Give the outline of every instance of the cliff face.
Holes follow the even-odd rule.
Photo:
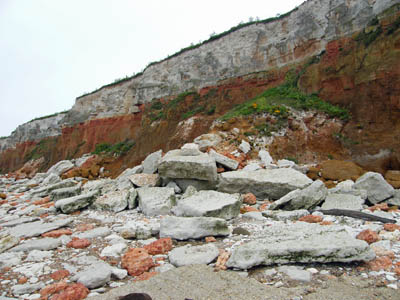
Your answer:
[[[46,158],[45,167],[61,159],[71,158],[93,150],[96,144],[105,142],[110,143],[126,140],[136,140],[136,147],[128,158],[121,159],[120,166],[127,166],[142,159],[147,152],[162,148],[166,150],[207,131],[213,120],[235,104],[240,103],[283,81],[288,70],[292,68],[302,69],[298,87],[308,93],[318,93],[326,100],[350,108],[354,118],[346,127],[343,133],[347,139],[358,142],[348,145],[351,156],[360,160],[384,150],[386,159],[393,159],[394,149],[400,149],[386,128],[392,128],[394,133],[400,130],[398,114],[400,101],[399,66],[400,58],[398,21],[400,0],[359,1],[349,0],[333,0],[329,1],[309,0],[288,15],[276,20],[249,25],[207,42],[200,46],[151,65],[141,74],[116,84],[106,86],[90,94],[78,98],[69,112],[53,117],[35,121],[22,125],[9,137],[0,141],[0,167],[3,172],[18,168],[28,159],[43,154]],[[190,119],[187,125],[183,120],[172,116],[161,118],[151,115],[149,104],[154,98],[166,102],[187,90],[196,92],[198,96],[185,99],[186,110],[201,106],[209,111],[213,108],[216,114],[206,114]],[[311,65],[306,61],[320,53],[319,60]],[[293,148],[285,142],[273,146]],[[369,44],[364,43],[371,39]]]
[[[92,94],[77,99],[67,118],[67,123],[72,124],[94,118],[101,118],[138,111],[136,106],[150,101],[155,98],[159,98],[178,94],[187,90],[200,88],[217,84],[220,80],[280,67],[302,61],[306,58],[317,54],[324,50],[328,42],[351,34],[365,27],[372,18],[398,1],[382,0],[377,1],[343,0],[327,1],[311,0],[304,3],[287,17],[268,23],[259,23],[248,26],[196,48],[148,67],[143,74],[120,84],[102,89]]]

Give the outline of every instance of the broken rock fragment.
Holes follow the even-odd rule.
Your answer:
[[[158,168],[159,173],[161,177],[173,178],[190,179],[195,179],[209,181],[217,181],[217,169],[215,159],[211,157],[207,154],[202,153],[198,155],[194,156],[187,156],[183,155],[182,150],[172,150],[167,153],[162,159],[160,164]]]
[[[248,171],[233,171],[220,174],[220,180],[218,186],[218,190],[222,192],[235,193],[246,193],[251,192],[258,198],[265,198],[278,199],[282,197],[293,190],[305,188],[312,183],[312,180],[300,172],[289,168],[285,168],[281,169],[264,170]]]
[[[170,237],[174,239],[181,240],[186,240],[192,238],[197,239],[209,236],[226,236],[230,234],[230,231],[228,227],[227,222],[223,219],[219,218],[207,217],[179,217],[167,216],[161,219],[160,230],[160,237]]]
[[[270,226],[265,229],[263,233],[263,238],[258,239],[234,248],[230,258],[227,263],[228,267],[243,269],[247,269],[259,265],[271,265],[276,264],[299,263],[322,262],[322,263],[335,262],[370,261],[376,256],[373,251],[366,242],[352,238],[343,227],[337,226],[321,226],[317,224],[312,224],[301,222],[291,224],[279,224]]]
[[[176,216],[197,217],[202,217],[200,216],[222,218],[228,220],[233,218],[239,215],[240,209],[242,203],[240,194],[230,194],[213,191],[200,191],[189,197],[179,200],[177,205],[173,210]]]

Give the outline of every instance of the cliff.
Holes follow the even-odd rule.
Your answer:
[[[342,143],[347,149],[350,157],[366,165],[377,158],[386,160],[387,168],[394,168],[398,159],[396,153],[400,146],[394,137],[400,133],[398,118],[400,106],[400,76],[399,0],[366,1],[338,0],[331,1],[309,0],[293,11],[276,19],[261,21],[238,27],[159,62],[150,64],[142,73],[117,83],[105,86],[89,94],[77,98],[73,107],[66,113],[21,125],[10,137],[0,140],[0,169],[4,172],[16,169],[29,159],[45,156],[44,169],[58,160],[75,157],[93,150],[98,143],[114,143],[127,140],[135,141],[135,146],[128,158],[120,158],[118,168],[126,167],[140,160],[150,151],[160,148],[167,150],[206,132],[214,120],[236,104],[241,103],[274,86],[283,82],[288,71],[293,69],[299,72],[298,86],[306,93],[318,93],[323,99],[350,109],[353,117],[340,134],[343,138],[354,143]],[[177,112],[170,109],[167,115],[156,115],[149,109],[156,98],[163,104],[180,97],[184,100],[179,114],[194,111],[194,118],[174,118]],[[275,146],[285,148],[285,142]],[[285,155],[284,150],[279,150],[279,155]]]

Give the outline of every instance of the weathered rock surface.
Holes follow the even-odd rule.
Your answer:
[[[361,176],[365,171],[359,166],[352,162],[349,162],[337,160],[327,160],[321,164],[321,173],[322,177],[328,180],[335,180],[342,181],[352,179],[350,180],[355,180]]]
[[[0,253],[2,253],[7,250],[13,247],[19,243],[19,239],[16,237],[15,236],[6,234],[7,235],[2,235],[0,238]]]
[[[389,184],[385,180],[381,174],[372,172],[368,172],[362,176],[355,182],[354,187],[356,189],[366,190],[368,199],[371,203],[375,204],[387,199],[393,197],[394,193],[394,188]]]
[[[308,210],[304,209],[300,209],[302,210],[283,211],[279,210],[266,210],[262,211],[262,215],[268,218],[271,218],[280,221],[293,220],[297,220],[300,218],[309,214]]]
[[[269,206],[269,209],[273,210],[277,209],[290,210],[306,209],[310,209],[318,205],[327,197],[328,191],[323,182],[319,180],[317,180],[303,190],[295,190],[289,193],[280,199],[276,201]]]
[[[209,217],[180,217],[168,216],[161,219],[160,228],[160,237],[170,237],[179,240],[196,239],[208,236],[225,236],[230,234],[230,231],[226,222],[224,219]]]
[[[99,263],[93,265],[86,268],[82,271],[77,274],[73,277],[73,280],[83,284],[85,286],[90,289],[100,287],[104,285],[111,280],[111,267],[104,263],[99,262]]]
[[[59,176],[65,172],[73,168],[74,166],[74,165],[71,161],[67,160],[63,160],[61,161],[60,161],[51,167],[47,172],[47,174],[55,174]]]
[[[139,207],[145,215],[153,216],[158,215],[164,215],[169,213],[172,207],[175,203],[175,194],[174,189],[170,188],[154,187],[144,187],[142,188],[137,188]]]
[[[290,192],[294,190],[304,188],[312,183],[312,180],[303,174],[295,170],[283,168],[285,169],[262,170],[252,171],[235,171],[222,173],[220,176],[220,181],[218,185],[218,190],[222,192],[235,193],[246,193],[251,192],[258,198],[265,198],[278,199]]]
[[[77,186],[63,188],[55,190],[53,190],[50,194],[50,199],[55,202],[58,200],[73,197],[79,195],[81,191],[81,186],[77,185]]]
[[[64,213],[68,214],[89,206],[90,205],[91,205],[98,193],[97,191],[93,191],[88,193],[60,200],[55,203],[55,207],[60,210]]]
[[[131,181],[134,186],[139,187],[156,187],[160,186],[161,180],[160,176],[157,174],[135,174],[130,176],[129,177],[130,182]]]
[[[275,225],[268,227],[263,234],[263,238],[241,245],[234,249],[230,258],[227,263],[228,267],[247,269],[259,265],[266,265],[296,263],[319,262],[337,262],[368,261],[373,259],[375,255],[366,242],[354,239],[343,228],[335,226],[320,226],[316,224],[311,224],[301,222],[289,225]]]
[[[35,250],[40,250],[45,251],[55,249],[61,246],[62,244],[62,240],[58,238],[41,238],[43,239],[34,240],[30,240],[11,249],[10,251],[13,252],[21,252],[21,251],[25,252]]]
[[[148,174],[154,174],[157,170],[157,169],[162,157],[162,150],[159,150],[159,151],[152,153],[146,157],[142,164],[143,168],[143,173]]]
[[[10,234],[16,237],[31,237],[38,236],[46,232],[50,231],[66,226],[72,222],[72,218],[66,218],[62,219],[59,219],[52,222],[43,222],[42,220],[29,223],[24,223],[9,229],[8,230]]]
[[[212,149],[209,151],[209,155],[214,158],[217,163],[231,170],[236,170],[238,167],[239,163],[235,160],[229,158],[222,154],[218,153]]]
[[[90,239],[99,237],[103,237],[108,236],[111,232],[109,228],[104,226],[105,227],[99,227],[80,233],[73,236],[75,236],[81,239]]]
[[[159,165],[158,169],[160,176],[170,178],[193,179],[203,180],[208,181],[217,181],[217,170],[216,166],[215,159],[211,157],[207,154],[202,153],[196,156],[186,156],[182,155],[182,150],[172,150],[167,153],[162,159]]]
[[[321,208],[325,210],[334,209],[339,209],[358,210],[362,210],[363,208],[364,200],[360,197],[347,194],[329,194],[326,198]]]
[[[105,210],[109,211],[118,212],[122,211],[128,207],[129,199],[131,196],[131,194],[129,190],[125,190],[123,191],[115,191],[109,192],[99,197],[93,202],[93,206],[97,209],[101,210]]]
[[[31,193],[34,197],[35,195],[44,196],[42,197],[49,195],[51,191],[63,188],[75,186],[77,183],[75,180],[71,179],[68,179],[49,185],[42,184],[45,185],[31,192]]]
[[[211,217],[222,218],[228,220],[238,216],[242,202],[240,194],[230,194],[213,191],[200,191],[193,195],[180,200],[174,208],[173,211],[176,216],[191,217]]]
[[[215,260],[218,256],[219,252],[218,248],[214,245],[210,244],[205,245],[197,246],[186,245],[181,247],[174,248],[169,254],[169,260],[174,266],[179,267],[194,264],[208,264]]]

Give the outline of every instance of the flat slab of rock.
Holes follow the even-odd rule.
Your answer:
[[[143,187],[136,190],[138,194],[138,199],[139,207],[145,215],[149,216],[162,215],[168,214],[175,203],[175,193],[173,188],[159,187]]]
[[[68,187],[55,190],[51,191],[50,195],[50,199],[55,202],[55,201],[79,195],[81,191],[81,186],[79,185],[76,186]]]
[[[90,205],[91,205],[98,193],[97,191],[93,191],[88,193],[68,198],[60,200],[55,203],[55,208],[59,209],[60,210],[64,213],[68,214],[89,206]]]
[[[167,153],[162,159],[158,167],[158,171],[161,177],[174,178],[191,179],[195,179],[209,181],[217,181],[217,171],[215,159],[211,157],[207,154],[201,153],[195,156],[186,156],[182,155],[182,150],[172,150]]]
[[[20,252],[24,251],[41,250],[45,251],[55,249],[61,246],[62,244],[62,240],[58,238],[43,238],[35,240],[30,240],[22,244],[15,247],[10,250],[12,252]]]
[[[213,191],[200,191],[189,197],[179,200],[173,211],[176,216],[195,217],[202,217],[200,216],[222,218],[228,220],[237,217],[240,212],[240,207],[242,203],[240,194],[230,194]]]
[[[104,262],[100,262],[86,268],[82,271],[75,275],[72,280],[82,284],[91,289],[103,286],[104,285],[111,280],[112,268]]]
[[[230,234],[227,222],[223,219],[210,217],[181,217],[167,216],[162,218],[160,224],[160,238],[169,237],[179,240],[196,239],[208,236],[226,236]]]
[[[172,265],[179,267],[194,264],[208,264],[215,260],[219,256],[219,251],[217,247],[212,244],[208,244],[204,245],[196,246],[187,245],[180,247],[175,248],[169,252],[169,259]]]
[[[45,196],[49,195],[51,191],[63,188],[75,186],[77,183],[76,181],[70,178],[69,179],[63,180],[57,183],[39,188],[39,189],[32,191],[31,195],[36,195]]]
[[[300,210],[285,211],[279,210],[264,210],[262,213],[263,216],[274,219],[278,221],[295,220],[297,220],[302,217],[310,214],[308,210],[302,209]]]
[[[16,237],[31,237],[38,236],[46,232],[54,230],[69,225],[73,220],[70,218],[64,218],[66,219],[61,219],[51,222],[46,223],[41,220],[29,223],[24,223],[9,229],[8,230],[10,234]]]
[[[111,232],[111,230],[107,227],[99,227],[91,230],[80,233],[75,235],[75,234],[72,236],[77,237],[80,239],[90,239],[99,237],[103,237],[108,236]]]
[[[292,191],[270,205],[269,209],[273,210],[277,209],[290,210],[306,209],[310,209],[320,204],[326,197],[328,193],[328,189],[327,189],[322,181],[316,179],[312,184],[305,188],[301,190],[300,189]]]
[[[301,222],[293,224],[285,225],[280,224],[267,227],[263,232],[263,238],[249,242],[239,246],[233,250],[232,254],[227,263],[228,267],[243,269],[248,269],[258,265],[266,265],[296,263],[304,263],[319,262],[323,263],[336,262],[368,261],[375,258],[375,254],[366,242],[351,237],[342,226],[323,226],[316,224],[312,224]]]
[[[231,170],[236,170],[238,167],[239,163],[235,160],[234,160],[211,149],[209,153],[210,156],[214,158],[216,162],[225,167]]]
[[[381,174],[373,172],[368,172],[359,178],[358,178],[353,187],[356,189],[367,190],[367,195],[368,201],[375,204],[392,197],[394,194],[394,188],[388,183],[385,180]]]
[[[335,209],[361,210],[363,209],[364,200],[361,197],[348,194],[331,194],[329,195],[328,195],[323,204],[321,208],[324,210]]]
[[[71,169],[75,166],[74,165],[71,161],[67,160],[62,160],[64,161],[60,161],[51,167],[47,172],[47,174],[54,174],[58,175],[58,176]]]
[[[1,227],[13,227],[21,224],[33,222],[41,219],[37,218],[38,217],[20,217],[13,220],[7,222],[1,223],[0,224]]]
[[[225,172],[220,174],[220,181],[218,185],[218,190],[222,192],[235,193],[239,193],[243,194],[251,192],[258,198],[264,198],[279,199],[291,191],[304,188],[312,183],[312,180],[300,172],[293,169],[283,168],[285,169],[258,170],[256,171],[237,171]]]

